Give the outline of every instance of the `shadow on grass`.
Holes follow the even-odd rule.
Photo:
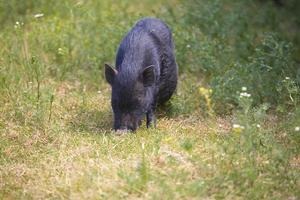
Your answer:
[[[185,114],[190,113],[191,113],[191,111],[186,109],[183,105],[178,105],[175,103],[171,101],[169,101],[162,105],[159,105],[156,110],[156,115],[158,119],[160,118],[164,118],[173,119]]]
[[[112,115],[110,111],[108,110],[85,110],[81,109],[76,113],[74,115],[69,124],[70,124],[70,129],[71,129],[76,132],[86,132],[91,133],[106,134],[106,133],[111,131],[112,123]]]
[[[168,104],[160,105],[158,106],[156,110],[156,115],[158,119],[161,118],[168,117],[166,118],[170,118],[177,117],[171,113],[173,113],[173,108],[171,103],[166,103]]]
[[[69,122],[69,127],[73,132],[80,133],[102,134],[106,134],[111,132],[113,123],[113,119],[112,112],[110,109],[103,109],[97,110],[96,108],[94,109],[81,108],[76,111],[76,112],[72,114],[72,118]],[[159,106],[156,112],[156,115],[158,119],[167,117],[168,118],[174,118],[178,117],[178,113],[174,112],[174,105],[173,105],[169,102],[167,103]],[[146,116],[143,121],[144,122],[145,122],[146,118],[145,120]]]

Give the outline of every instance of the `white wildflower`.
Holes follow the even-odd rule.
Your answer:
[[[233,124],[233,128],[236,129],[245,129],[245,127],[238,124]]]
[[[242,91],[247,91],[247,87],[242,87]]]
[[[144,142],[143,143],[142,141],[141,146],[143,150],[145,149],[144,146]]]
[[[18,21],[16,21],[14,27],[15,29],[20,28],[20,26],[23,24]]]
[[[265,162],[264,160],[264,164],[269,164],[270,163],[269,160],[266,160]]]
[[[185,46],[188,48],[190,48],[192,46],[189,44]]]
[[[63,53],[63,49],[62,48],[58,48],[58,54],[62,55]]]
[[[240,134],[245,128],[245,127],[238,124],[233,124],[233,130],[232,128],[233,132]]]
[[[37,13],[39,14],[35,14],[34,17],[37,18],[43,17],[45,15],[42,13]]]
[[[67,53],[67,49],[63,47],[64,48],[58,48],[58,50],[57,50],[59,55],[66,55]]]
[[[257,124],[256,127],[259,128],[262,126],[259,124]]]
[[[241,94],[240,92],[240,97],[251,97],[251,94],[250,94],[246,92],[242,92]]]
[[[285,77],[286,80],[290,80],[290,77]]]
[[[233,124],[233,128],[239,128],[241,126],[238,124]]]
[[[300,131],[300,127],[298,125],[296,128],[295,126],[295,131],[299,132]]]

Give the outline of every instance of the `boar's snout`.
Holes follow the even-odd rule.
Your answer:
[[[131,131],[133,132],[136,131],[137,127],[141,125],[141,120],[139,119],[135,119],[137,118],[128,114],[124,114],[126,115],[122,115],[121,119],[115,119],[115,123],[114,127],[115,131],[120,131],[124,132]]]
[[[130,126],[119,126],[121,127],[116,127],[113,129],[117,132],[119,132],[122,133],[120,132],[124,133],[131,132],[135,132],[137,128],[138,127]]]
[[[132,131],[132,132],[136,130],[137,128],[138,127],[130,126],[121,126],[119,127],[115,127],[115,131],[121,132],[125,132]]]

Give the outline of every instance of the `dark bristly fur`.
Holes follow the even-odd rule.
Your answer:
[[[114,114],[114,130],[135,130],[140,124],[146,114],[148,128],[153,120],[155,126],[155,118],[154,114],[157,104],[162,104],[169,100],[176,88],[177,83],[178,69],[174,54],[174,47],[172,39],[172,33],[165,23],[158,19],[152,18],[144,18],[137,22],[135,26],[131,30],[124,38],[119,47],[116,58],[116,70],[106,64],[105,67],[105,73],[107,81],[112,85],[112,96],[111,101]]]

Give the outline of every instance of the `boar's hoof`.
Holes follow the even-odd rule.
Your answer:
[[[156,118],[154,114],[152,113],[154,112],[150,112],[148,113],[147,113],[146,117],[147,119],[146,124],[147,128],[150,128],[153,123],[153,127],[156,128]]]

